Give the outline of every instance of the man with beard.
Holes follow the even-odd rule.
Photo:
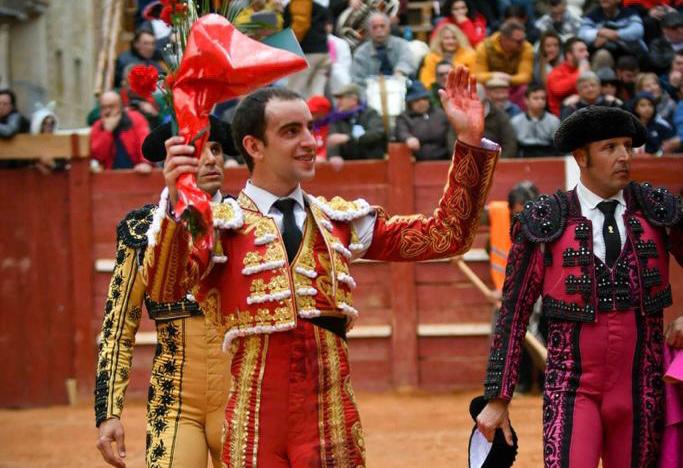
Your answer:
[[[543,298],[543,313],[547,322],[548,353],[544,392],[544,466],[596,468],[601,458],[603,467],[654,467],[659,453],[663,415],[662,370],[663,348],[663,309],[673,304],[668,275],[669,252],[683,265],[683,205],[681,199],[665,190],[629,181],[633,148],[644,144],[647,132],[633,115],[616,108],[591,107],[579,110],[562,123],[554,138],[559,150],[572,153],[580,169],[580,181],[574,190],[541,197],[527,204],[512,228],[513,243],[508,258],[501,311],[493,336],[485,385],[485,397],[490,401],[477,418],[478,427],[490,441],[499,427],[512,445],[507,408],[517,381],[525,332],[533,305],[540,294]],[[668,334],[669,343],[679,343],[681,332],[677,327]]]

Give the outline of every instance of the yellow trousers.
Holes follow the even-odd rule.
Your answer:
[[[221,468],[222,433],[224,418],[224,410],[228,392],[230,375],[228,355],[221,351],[222,338],[203,316],[157,322],[157,344],[148,396],[147,419],[146,461],[148,468],[206,468],[209,454],[215,468]]]

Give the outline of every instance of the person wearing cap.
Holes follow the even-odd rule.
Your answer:
[[[649,66],[658,74],[663,74],[669,71],[672,62],[676,53],[683,50],[683,16],[677,11],[673,10],[666,13],[659,22],[662,35],[652,40],[649,45]]]
[[[149,204],[128,213],[118,225],[116,261],[106,300],[97,365],[95,388],[95,413],[99,434],[97,446],[106,462],[117,467],[126,466],[125,431],[120,419],[123,410],[125,393],[131,376],[136,334],[142,319],[143,302],[150,318],[155,322],[157,347],[152,366],[152,373],[148,395],[147,415],[146,466],[162,468],[173,467],[206,467],[209,453],[214,467],[219,468],[221,464],[223,413],[229,385],[229,357],[221,351],[221,340],[216,323],[218,316],[216,297],[211,296],[197,303],[191,290],[176,301],[158,302],[152,300],[139,270],[148,242],[146,234],[157,211],[166,209]],[[223,155],[233,146],[227,125],[212,117],[209,139],[205,145],[198,165],[197,186],[213,197],[214,221],[219,223],[222,218],[217,208],[223,199],[220,190],[223,179]],[[166,155],[164,141],[172,138],[171,123],[153,129],[141,148],[147,160],[160,162]]]
[[[516,156],[517,152],[517,141],[515,133],[507,113],[490,102],[482,85],[478,84],[477,87],[479,97],[484,106],[485,124],[484,134],[486,138],[501,145],[501,158],[511,158]]]
[[[611,96],[616,98],[618,93],[619,87],[620,82],[615,73],[613,69],[609,67],[601,67],[595,71],[595,73],[599,79],[601,84],[601,94],[605,96]]]
[[[387,138],[382,119],[379,114],[362,99],[364,93],[361,87],[353,83],[343,87],[335,94],[336,106],[336,112],[332,115],[329,133],[327,141],[328,147],[328,160],[338,166],[342,164],[344,160],[371,159],[382,158],[386,151]]]
[[[580,75],[577,81],[577,95],[571,96],[564,101],[560,117],[562,121],[578,110],[590,106],[615,107],[622,107],[624,102],[612,96],[602,94],[601,83],[597,75],[591,71],[587,71]]]
[[[369,205],[365,200],[314,197],[303,191],[300,184],[315,177],[315,140],[310,130],[313,119],[302,96],[285,89],[263,88],[241,99],[232,122],[232,133],[251,175],[236,202],[227,206],[228,217],[216,240],[228,262],[216,265],[213,252],[192,246],[188,229],[167,212],[148,233],[155,247],[147,249],[142,273],[160,301],[182,296],[184,287],[204,277],[198,299],[206,290],[219,292],[225,347],[233,351],[231,368],[233,383],[226,407],[223,462],[228,467],[365,467],[365,441],[351,382],[346,334],[360,315],[353,302],[352,290],[356,284],[349,267],[353,259],[364,258],[385,261],[416,261],[448,257],[469,250],[491,184],[499,147],[483,139],[483,109],[475,94],[476,82],[463,67],[456,67],[441,95],[449,119],[458,136],[443,196],[433,216],[388,216],[382,208]],[[175,185],[178,175],[197,170],[191,147],[170,144],[165,169],[166,190],[162,198],[174,207],[177,197]]]
[[[316,159],[322,161],[327,160],[327,138],[329,131],[330,117],[330,113],[332,109],[332,105],[327,98],[321,95],[313,95],[306,101],[314,120],[312,131],[316,140],[317,149],[316,150]]]
[[[659,79],[655,73],[647,72],[639,75],[636,84],[636,93],[648,92],[655,98],[657,114],[671,124],[673,124],[673,118],[677,103],[673,99],[667,92],[665,92]]]
[[[647,92],[639,92],[634,98],[630,104],[629,109],[639,120],[646,129],[647,135],[644,151],[649,154],[658,155],[663,155],[663,148],[678,148],[681,141],[672,125],[658,115],[656,108],[656,100],[654,96]]]
[[[670,253],[683,265],[683,201],[666,190],[630,181],[630,166],[634,148],[646,143],[646,130],[633,115],[620,109],[592,106],[575,112],[563,122],[555,135],[555,144],[561,152],[571,152],[580,169],[580,179],[575,189],[542,196],[527,204],[511,228],[513,241],[508,258],[501,311],[492,340],[484,388],[487,405],[477,418],[478,427],[490,441],[496,428],[502,428],[511,444],[507,409],[514,392],[528,319],[537,298],[543,296],[543,313],[547,322],[547,362],[544,392],[544,466],[596,468],[601,458],[603,468],[656,466],[663,413],[662,377],[663,309],[672,304],[668,262]],[[666,335],[670,343],[678,342],[680,329]]]
[[[488,100],[494,105],[507,114],[510,119],[519,114],[523,112],[518,105],[510,101],[510,86],[508,82],[500,78],[493,77],[485,83],[485,90]]]
[[[590,70],[590,64],[588,60],[589,55],[587,46],[585,42],[578,38],[570,38],[563,44],[564,61],[554,68],[549,74],[547,79],[548,107],[552,113],[559,117],[563,100],[577,93],[576,85],[579,75]]]
[[[448,159],[455,139],[445,113],[442,109],[433,107],[429,101],[430,94],[419,81],[414,81],[406,94],[406,102],[407,110],[396,118],[395,141],[406,143],[418,161]]]

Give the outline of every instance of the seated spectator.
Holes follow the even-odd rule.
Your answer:
[[[619,81],[619,91],[617,97],[624,102],[630,101],[635,96],[635,86],[638,75],[640,72],[638,61],[634,56],[628,55],[623,55],[617,60],[616,69],[616,74]]]
[[[141,173],[149,173],[152,166],[143,158],[141,147],[145,138],[149,133],[149,125],[142,114],[132,110],[128,111],[123,108],[120,96],[115,91],[107,91],[101,95],[99,100],[101,117],[92,125],[90,137],[90,150],[91,158],[98,163],[94,167],[103,167],[107,169],[127,169],[132,168]]]
[[[668,73],[663,74],[659,76],[661,86],[676,102],[682,98],[683,98],[683,49],[675,54]]]
[[[571,38],[564,45],[564,61],[551,71],[547,78],[548,106],[550,111],[557,116],[560,116],[561,107],[564,99],[577,93],[576,85],[579,75],[590,70],[590,64],[588,60],[589,54],[585,42],[577,38]]]
[[[581,17],[567,9],[567,0],[549,0],[549,12],[538,19],[535,23],[536,28],[542,33],[549,32],[553,32],[558,35],[563,42],[577,35],[582,21]]]
[[[655,97],[656,109],[658,116],[659,116],[671,124],[673,123],[673,117],[676,107],[676,103],[668,94],[663,91],[658,78],[654,73],[644,73],[639,76],[636,83],[636,93],[646,92]]]
[[[307,104],[312,115],[313,119],[313,124],[312,133],[316,141],[317,148],[316,151],[316,160],[323,161],[327,159],[327,138],[329,131],[330,117],[330,113],[332,109],[331,103],[324,96],[316,95],[311,97],[307,100]]]
[[[666,73],[669,69],[676,53],[683,50],[683,16],[677,11],[672,11],[661,19],[660,24],[662,33],[661,37],[656,38],[649,43],[649,63],[650,67],[655,73],[660,74]]]
[[[673,122],[676,133],[680,141],[683,141],[683,100],[678,102],[674,113]],[[680,144],[678,145],[669,144],[665,144],[662,150],[666,153],[677,152],[681,152]]]
[[[578,36],[587,43],[591,51],[601,49],[609,53],[615,62],[623,54],[633,55],[643,60],[648,50],[643,41],[644,30],[642,20],[636,12],[629,8],[620,8],[621,0],[600,0],[599,4],[584,16]]]
[[[561,120],[563,120],[577,110],[592,105],[599,105],[609,107],[622,107],[623,103],[618,99],[611,96],[605,96],[601,94],[601,85],[600,80],[594,72],[589,71],[583,73],[577,81],[577,88],[578,94],[567,98],[564,102],[564,106],[561,113]]]
[[[16,95],[11,89],[0,89],[0,138],[4,139],[8,139],[19,133],[28,133],[30,129],[30,123],[24,116],[19,113],[16,107]]]
[[[439,94],[439,89],[445,89],[446,81],[449,73],[454,68],[451,62],[447,61],[440,61],[436,67],[435,80],[430,87],[430,99],[432,106],[442,108],[442,105]]]
[[[52,102],[47,105],[41,106],[32,114],[30,124],[30,134],[42,134],[46,133],[50,134],[54,133],[58,126],[58,121],[54,109],[56,103]]]
[[[483,86],[477,84],[477,93],[484,106],[485,121],[484,122],[484,137],[501,145],[501,157],[506,158],[512,158],[516,156],[517,152],[517,142],[513,127],[511,126],[509,116],[502,110],[492,104],[486,96]]]
[[[419,73],[419,79],[426,88],[430,88],[436,80],[436,67],[438,63],[445,60],[451,62],[453,65],[460,64],[472,70],[475,60],[475,54],[467,39],[459,29],[455,26],[448,24],[441,28],[438,34],[433,37],[430,44],[430,52],[425,56],[422,67]]]
[[[525,3],[530,0],[516,0],[517,4],[513,3],[508,5],[504,10],[503,19],[505,22],[510,21],[516,21],[525,27],[526,39],[529,43],[534,44],[540,39],[540,32],[535,26],[530,15],[533,13],[530,3],[527,3],[528,7],[519,3]]]
[[[408,90],[406,97],[407,110],[397,117],[395,134],[397,142],[405,142],[418,161],[431,160],[450,159],[454,142],[454,138],[446,115],[442,109],[433,107],[429,100],[430,94],[419,81],[415,81]]]
[[[450,15],[443,18],[437,22],[432,33],[430,41],[433,41],[436,36],[444,26],[449,24],[457,26],[464,34],[472,47],[476,47],[486,36],[486,30],[487,26],[485,17],[468,4],[466,0],[446,0],[443,10],[446,14],[450,13]]]
[[[652,95],[646,92],[641,92],[636,95],[630,107],[631,112],[636,115],[647,131],[647,136],[644,150],[648,154],[661,155],[663,151],[663,147],[674,149],[680,145],[680,140],[672,125],[667,122],[657,114],[655,99]]]
[[[328,15],[328,0],[290,0],[287,4],[284,11],[284,21],[285,27],[291,27],[304,53],[309,66],[305,69],[288,77],[286,87],[297,92],[305,98],[315,95],[324,95],[330,63],[327,41],[327,33],[326,22]]]
[[[560,64],[562,60],[561,53],[561,41],[559,35],[553,31],[548,31],[541,35],[534,65],[534,69],[533,76],[536,83],[546,84],[548,75],[554,68]]]
[[[523,157],[531,157],[548,156],[558,154],[553,145],[553,137],[560,124],[559,118],[546,111],[546,90],[541,84],[532,84],[527,87],[525,95],[526,112],[517,115],[511,119],[511,124],[517,136],[518,150],[517,155]]]
[[[370,13],[367,24],[369,38],[354,51],[351,72],[353,82],[364,87],[368,77],[382,75],[402,75],[407,77],[412,75],[416,72],[408,42],[401,38],[390,35],[390,21],[388,16],[380,12]]]
[[[328,160],[338,167],[340,160],[365,159],[371,159],[382,158],[386,151],[386,142],[387,138],[382,119],[376,111],[365,104],[361,99],[363,91],[358,85],[351,84],[340,90],[335,96],[337,111],[331,117],[331,122],[328,138]]]
[[[601,93],[606,96],[610,96],[617,97],[620,85],[620,81],[617,77],[613,69],[608,67],[603,67],[596,70],[596,74],[600,80],[601,84]]]
[[[37,110],[32,114],[30,124],[30,133],[35,135],[40,134],[54,134],[58,127],[58,122],[57,117],[54,111],[55,105],[54,101],[44,106],[39,105]],[[35,166],[41,173],[46,174],[59,170],[63,170],[69,167],[68,160],[61,158],[57,159],[45,156],[40,156],[35,162]]]
[[[119,89],[122,85],[122,81],[126,78],[125,71],[130,65],[140,64],[154,66],[161,74],[164,70],[161,64],[157,59],[156,52],[156,42],[154,34],[148,29],[141,28],[136,31],[129,50],[124,52],[117,57],[115,67],[114,87]]]
[[[524,90],[527,84],[532,81],[533,61],[533,46],[525,40],[525,33],[524,26],[515,21],[506,21],[499,30],[476,47],[476,60],[474,72],[478,82],[485,83],[492,78],[498,78],[507,81],[511,87],[510,99],[518,105],[522,105]]]
[[[498,2],[489,0],[469,0],[467,3],[469,11],[475,11],[482,15],[485,19],[488,29],[492,31],[498,29],[502,15],[502,9],[499,7]]]
[[[160,53],[170,41],[173,28],[160,17],[164,6],[162,2],[154,0],[150,2],[142,8],[141,17],[144,21],[137,27],[147,28],[154,34],[156,41],[156,50]]]
[[[486,82],[485,87],[486,96],[491,103],[504,112],[511,118],[523,112],[522,111],[519,106],[511,102],[509,98],[510,94],[510,85],[504,80],[493,78]]]

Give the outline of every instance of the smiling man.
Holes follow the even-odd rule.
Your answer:
[[[390,261],[416,261],[450,256],[469,250],[488,191],[499,152],[497,146],[483,139],[483,108],[477,97],[475,80],[461,66],[451,73],[441,99],[450,122],[458,136],[443,196],[432,218],[420,215],[389,217],[381,207],[373,207],[363,200],[347,201],[335,196],[332,200],[311,197],[299,185],[314,178],[316,141],[311,132],[313,118],[304,100],[294,92],[272,88],[260,90],[244,98],[237,108],[233,122],[233,137],[252,174],[238,199],[224,206],[230,215],[218,234],[217,248],[228,261],[216,264],[215,253],[192,248],[189,232],[170,215],[160,216],[149,233],[157,245],[148,251],[143,272],[155,292],[155,300],[171,300],[181,294],[183,289],[203,277],[199,298],[218,290],[226,346],[233,352],[232,369],[233,383],[226,408],[223,462],[230,467],[365,467],[365,447],[360,419],[351,386],[346,333],[359,315],[351,295],[356,283],[349,271],[351,260],[362,258]],[[165,174],[170,207],[176,200],[175,182],[179,174],[197,171],[191,147],[169,141]]]
[[[646,130],[634,116],[620,109],[592,106],[575,112],[562,123],[554,138],[559,151],[572,152],[580,168],[580,181],[574,190],[543,197],[528,203],[512,228],[513,244],[508,257],[501,310],[492,344],[484,389],[489,403],[477,419],[479,428],[490,440],[499,427],[511,442],[507,407],[517,382],[522,346],[532,306],[540,294],[543,298],[543,313],[548,322],[547,339],[548,353],[544,393],[544,449],[545,467],[596,468],[601,457],[603,467],[655,467],[662,428],[663,398],[662,387],[663,309],[673,304],[668,276],[669,248],[679,264],[683,264],[683,208],[681,199],[662,189],[630,182],[631,149],[645,144]],[[669,332],[666,340],[672,345],[679,343],[680,330]]]

